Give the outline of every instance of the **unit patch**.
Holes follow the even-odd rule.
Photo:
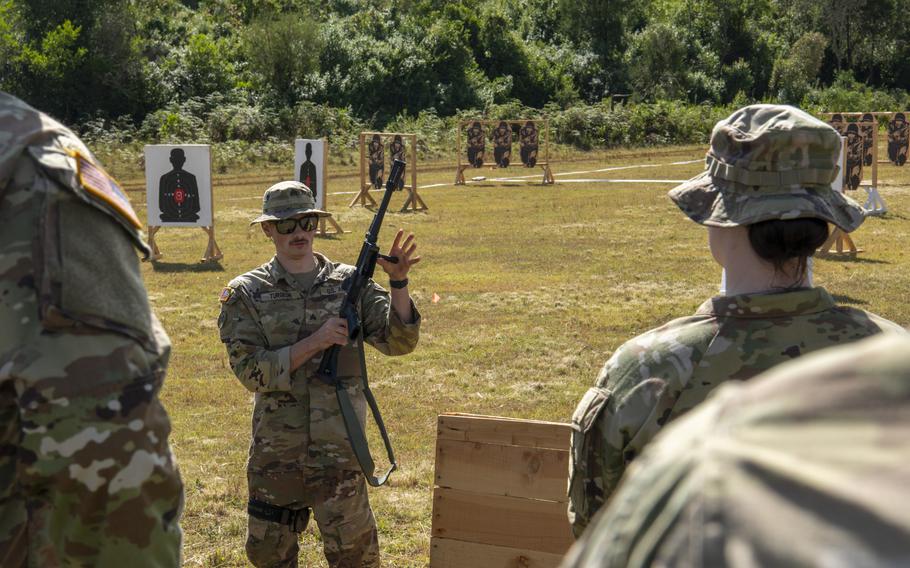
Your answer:
[[[95,164],[76,150],[69,150],[70,155],[77,161],[77,178],[84,189],[92,195],[110,206],[133,225],[136,229],[142,229],[142,224],[132,207],[128,198],[116,180],[109,175],[99,166]]]

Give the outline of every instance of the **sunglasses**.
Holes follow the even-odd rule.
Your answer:
[[[289,218],[276,221],[273,222],[275,228],[278,233],[284,235],[288,235],[293,233],[298,225],[306,232],[315,230],[318,226],[318,216],[308,216],[298,219]]]

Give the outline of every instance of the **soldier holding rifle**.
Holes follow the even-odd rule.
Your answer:
[[[355,408],[362,427],[366,413],[359,340],[351,342],[347,321],[338,316],[346,295],[343,284],[356,268],[334,262],[312,249],[319,218],[331,215],[317,208],[311,192],[302,182],[284,181],[270,187],[263,196],[263,214],[253,220],[274,243],[276,255],[265,264],[232,280],[221,294],[220,332],[233,370],[243,385],[255,394],[248,476],[250,501],[246,553],[255,566],[297,566],[298,535],[306,528],[311,510],[323,539],[325,556],[331,566],[380,566],[376,524],[368,500],[365,479],[349,442],[334,386],[317,377],[324,350],[339,345],[337,379]],[[406,237],[399,229],[388,255],[398,262],[380,257],[377,262],[390,278],[391,293],[370,280],[357,304],[362,338],[386,355],[404,355],[416,348],[421,317],[408,293],[408,272],[419,261],[413,234]]]

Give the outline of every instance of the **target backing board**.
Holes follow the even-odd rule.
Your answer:
[[[326,141],[321,139],[295,139],[295,146],[294,179],[303,183],[313,190],[317,208],[325,211],[325,177]]]
[[[211,172],[211,154],[209,145],[185,144],[183,145],[148,145],[144,146],[147,201],[147,221],[149,226],[207,227],[213,225]]]

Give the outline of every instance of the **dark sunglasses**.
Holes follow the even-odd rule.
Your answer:
[[[288,235],[293,233],[298,225],[305,231],[307,232],[315,230],[318,226],[318,216],[308,216],[298,219],[289,218],[276,221],[273,223],[278,233],[284,235]]]

